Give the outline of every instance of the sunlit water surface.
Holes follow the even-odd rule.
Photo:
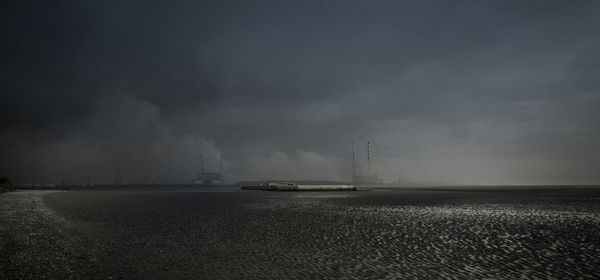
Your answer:
[[[444,190],[394,190],[343,192],[273,192],[224,190],[148,191],[74,191],[46,195],[44,201],[53,211],[81,229],[82,234],[90,238],[102,268],[115,278],[158,279],[217,279],[311,278],[382,279],[412,278],[485,279],[553,279],[600,279],[600,190],[587,188],[572,189],[456,191]]]

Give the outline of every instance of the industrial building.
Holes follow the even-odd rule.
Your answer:
[[[219,170],[218,172],[210,171],[205,171],[204,168],[204,162],[202,157],[200,154],[201,166],[201,171],[197,173],[197,174],[196,178],[192,180],[193,185],[194,184],[207,185],[221,185],[225,184],[224,177],[223,179],[222,172],[222,161],[223,160],[219,159]]]
[[[196,179],[193,180],[194,185],[195,184],[210,185],[220,185],[224,184],[224,181],[220,172],[198,172]]]

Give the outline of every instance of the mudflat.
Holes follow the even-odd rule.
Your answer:
[[[98,246],[83,232],[76,222],[68,221],[47,207],[43,202],[43,197],[57,191],[20,191],[0,194],[0,279],[107,279],[109,275],[103,274],[96,257],[98,253],[94,251]]]
[[[535,279],[600,279],[600,188],[565,187],[532,189],[445,189],[437,190],[379,189],[351,192],[283,192],[240,191],[232,188],[137,190],[110,190],[47,192],[34,191],[0,194],[1,279],[263,279],[340,279],[389,279],[400,278],[423,279],[484,279],[515,279],[524,277]]]

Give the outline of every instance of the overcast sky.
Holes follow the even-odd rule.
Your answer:
[[[600,1],[322,1],[16,1],[0,4],[2,35],[0,74],[0,175],[19,183],[58,182],[62,176],[68,182],[112,182],[119,172],[129,182],[190,181],[200,169],[200,154],[208,170],[218,170],[220,156],[231,180],[268,179],[351,179],[352,140],[357,142],[357,156],[364,167],[367,140],[373,145],[373,167],[386,182],[398,180],[467,184],[600,184]]]

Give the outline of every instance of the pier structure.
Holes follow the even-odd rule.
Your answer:
[[[264,183],[259,183],[243,186],[240,188],[243,190],[256,190],[279,191],[352,191],[356,190],[355,185],[345,184],[300,184],[293,182],[266,182]]]

